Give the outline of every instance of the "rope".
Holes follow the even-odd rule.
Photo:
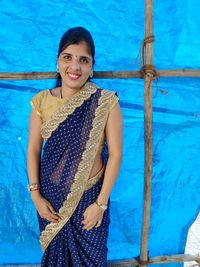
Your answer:
[[[144,78],[146,76],[148,76],[153,79],[151,80],[157,79],[158,76],[155,69],[154,70],[154,66],[149,64],[145,64],[144,59],[145,59],[146,49],[146,45],[155,41],[155,39],[153,35],[152,36],[148,36],[144,39],[136,57],[135,61],[135,65],[142,67],[140,70],[141,77]],[[139,59],[139,64],[137,64],[137,62]]]
[[[141,77],[149,76],[153,80],[157,79],[158,76],[155,69],[154,70],[154,66],[150,64],[149,65],[147,64],[143,66],[140,70]]]
[[[154,36],[152,35],[153,36],[148,36],[144,39],[140,48],[136,57],[134,64],[138,66],[140,66],[144,65],[144,60],[146,44],[154,42],[155,40]],[[138,58],[139,60],[139,64],[137,64]]]

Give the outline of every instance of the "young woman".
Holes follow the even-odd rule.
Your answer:
[[[32,109],[30,117],[30,123],[28,149],[28,165],[29,187],[32,199],[38,212],[39,224],[41,232],[40,241],[44,253],[41,266],[63,267],[70,266],[79,267],[107,266],[107,242],[109,222],[109,197],[119,171],[122,152],[122,118],[118,98],[114,92],[100,89],[97,85],[89,81],[93,74],[95,47],[90,33],[82,27],[74,27],[65,32],[60,41],[57,59],[57,66],[59,74],[56,87],[51,90],[44,90],[35,95],[31,100]],[[44,147],[42,152],[43,142]]]

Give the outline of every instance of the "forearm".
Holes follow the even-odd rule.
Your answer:
[[[105,171],[103,184],[99,195],[98,198],[98,200],[100,203],[107,204],[110,194],[115,183],[119,172],[121,161],[121,155],[110,155],[108,159],[108,160]]]
[[[27,164],[28,172],[29,184],[38,183],[39,185],[39,170],[40,162],[41,152],[39,151],[34,151],[28,150],[28,157]],[[40,191],[38,190],[30,191],[32,200],[33,200],[39,196],[40,196]]]
[[[29,183],[39,183],[39,172],[40,160],[41,152],[39,151],[28,151],[28,158],[27,163],[28,173]]]

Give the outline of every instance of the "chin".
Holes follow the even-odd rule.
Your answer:
[[[81,80],[75,80],[73,81],[67,81],[65,84],[70,87],[75,89],[80,88],[88,81],[86,80],[82,81],[84,80],[80,81]]]

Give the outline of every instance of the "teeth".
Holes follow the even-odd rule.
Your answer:
[[[69,73],[69,76],[73,78],[78,78],[80,76],[78,75]]]

